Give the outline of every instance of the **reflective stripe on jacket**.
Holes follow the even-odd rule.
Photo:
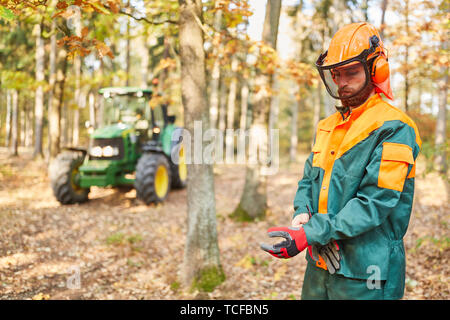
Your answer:
[[[337,240],[341,254],[341,268],[336,272],[348,278],[387,280],[385,289],[392,298],[398,298],[403,295],[405,270],[405,257],[403,241],[409,222],[412,207],[414,190],[415,164],[421,145],[421,141],[416,125],[405,113],[382,100],[380,94],[375,94],[362,105],[352,110],[350,116],[344,120],[339,112],[319,122],[314,145],[311,153],[305,164],[303,177],[298,184],[298,188],[294,201],[294,216],[310,209],[313,215],[304,228],[309,244],[326,244],[332,240]],[[307,260],[312,260],[307,253]]]

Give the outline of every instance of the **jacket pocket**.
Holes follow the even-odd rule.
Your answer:
[[[409,164],[414,164],[414,160],[412,152],[412,148],[407,145],[398,143],[384,142],[378,178],[378,187],[385,188],[402,192],[407,173]]]

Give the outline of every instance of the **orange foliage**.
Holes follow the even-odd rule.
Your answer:
[[[423,142],[434,143],[434,138],[436,126],[436,118],[430,114],[425,114],[415,110],[407,112],[408,116],[415,122],[419,130],[419,133]]]

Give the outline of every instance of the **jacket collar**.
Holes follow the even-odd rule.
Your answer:
[[[361,116],[364,111],[374,106],[379,103],[382,99],[378,92],[367,99],[362,105],[358,107],[353,109],[350,114],[344,120],[339,112],[334,113],[332,116],[319,122],[318,128],[322,130],[329,131],[333,130],[336,126],[341,125],[350,121],[354,121]]]
[[[349,121],[354,121],[360,117],[363,112],[379,103],[382,99],[379,93],[376,93],[370,97],[361,105],[351,110],[349,116],[347,113],[347,116],[344,121],[339,113],[338,112],[339,117],[338,118],[339,120],[337,124],[336,122],[336,126],[345,123]]]

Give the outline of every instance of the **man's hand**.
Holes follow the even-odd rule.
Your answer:
[[[263,250],[278,258],[289,258],[293,257],[304,250],[308,245],[305,232],[304,232],[303,228],[285,227],[274,227],[268,229],[269,237],[282,237],[286,239],[285,241],[279,243],[274,245],[270,245],[263,243],[260,245]]]
[[[308,246],[308,251],[312,259],[316,261],[320,261],[320,256],[325,262],[328,270],[330,274],[334,274],[340,267],[340,260],[339,247],[336,241],[332,241],[325,246],[315,245]],[[291,223],[292,227],[300,227],[308,222],[310,217],[310,213],[300,213],[293,219]]]
[[[291,225],[293,227],[299,227],[304,224],[305,224],[309,221],[310,215],[307,213],[300,213],[292,220]]]
[[[339,247],[336,241],[332,240],[326,245],[321,247],[319,251],[320,256],[323,258],[327,266],[327,268],[330,274],[334,274],[340,267],[340,260]]]

